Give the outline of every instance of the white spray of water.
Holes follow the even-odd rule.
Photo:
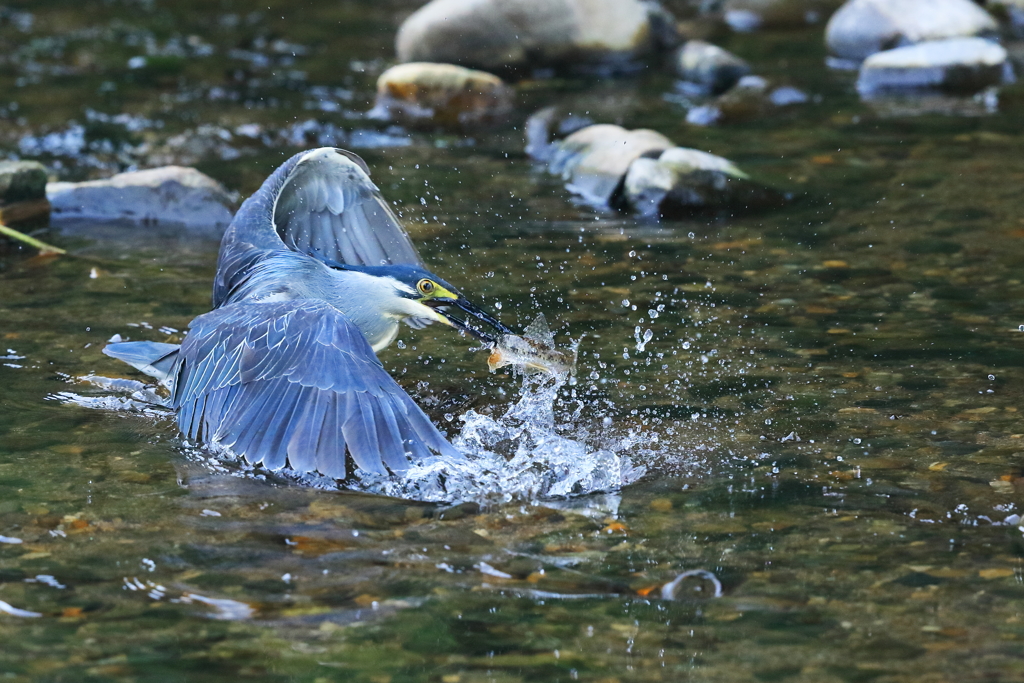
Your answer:
[[[463,454],[461,458],[435,456],[414,464],[404,477],[363,477],[360,487],[366,490],[399,497],[430,501],[482,501],[501,502],[555,498],[614,491],[641,478],[646,468],[634,464],[625,453],[639,441],[638,437],[630,434],[603,448],[588,445],[589,434],[579,427],[557,424],[554,409],[558,393],[566,380],[535,375],[524,377],[521,396],[504,414],[495,418],[470,410],[460,418],[464,424],[452,444]]]

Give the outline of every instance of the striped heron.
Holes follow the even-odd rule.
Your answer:
[[[103,352],[161,380],[168,387],[180,434],[193,442],[225,449],[253,464],[275,471],[287,466],[297,473],[316,472],[339,480],[347,477],[346,450],[358,469],[374,474],[403,473],[411,461],[435,453],[458,454],[428,418],[385,370],[375,354],[395,340],[402,322],[417,330],[437,321],[491,344],[494,338],[449,313],[456,308],[505,335],[513,331],[468,301],[454,286],[424,269],[416,248],[370,178],[366,163],[354,153],[334,148],[322,148],[297,154],[284,163],[242,205],[222,238],[213,293],[213,310],[192,320],[182,345],[149,342],[110,343]]]

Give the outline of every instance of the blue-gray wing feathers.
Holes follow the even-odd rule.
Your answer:
[[[369,473],[405,472],[410,458],[421,458],[433,452],[456,452],[417,405],[383,368],[363,335],[341,312],[323,301],[306,300],[269,303],[234,303],[195,318],[181,348],[172,399],[182,434],[194,441],[226,447],[249,462],[275,471],[288,464],[295,472],[317,472],[338,479],[346,478],[346,447],[357,467]]]

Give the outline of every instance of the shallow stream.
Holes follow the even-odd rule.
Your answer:
[[[69,180],[167,161],[194,164],[245,196],[284,158],[304,147],[330,143],[357,148],[387,198],[396,200],[428,266],[519,329],[543,311],[563,344],[581,339],[577,382],[560,388],[548,436],[616,456],[643,475],[620,489],[580,496],[466,496],[458,506],[309,488],[219,464],[182,446],[165,417],[66,404],[59,395],[112,396],[78,378],[90,375],[142,379],[99,352],[109,337],[177,341],[191,318],[208,310],[217,236],[108,226],[41,233],[72,255],[45,259],[0,243],[0,680],[7,681],[567,681],[850,682],[1024,680],[1024,300],[1024,85],[1004,87],[995,112],[984,116],[888,115],[858,101],[850,73],[826,70],[821,26],[715,38],[765,75],[799,87],[812,101],[744,124],[689,127],[667,71],[653,69],[619,80],[546,79],[523,82],[517,127],[471,137],[396,129],[365,119],[376,75],[390,63],[394,29],[415,2],[180,2],[95,0],[76,4],[23,3],[5,8],[0,26],[0,147],[38,159]],[[521,123],[528,113],[553,102],[598,121],[653,128],[675,140],[729,158],[757,179],[794,195],[786,209],[654,224],[582,206],[524,156]],[[521,379],[487,371],[485,354],[449,330],[406,331],[381,360],[445,430],[471,440],[521,400]],[[661,586],[696,568],[721,581],[721,598],[705,574],[682,581],[669,601]],[[153,56],[142,69],[126,66],[139,54]]]

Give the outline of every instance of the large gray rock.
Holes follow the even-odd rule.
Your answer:
[[[733,54],[713,44],[697,40],[690,40],[678,52],[675,61],[676,72],[685,81],[696,84],[707,94],[720,94],[735,85],[739,79],[750,73],[750,67],[745,61]]]
[[[970,0],[850,0],[833,15],[826,28],[826,42],[831,53],[838,58],[858,62],[877,52],[916,43],[947,38],[981,36],[994,34],[998,27],[993,17]]]
[[[613,204],[626,173],[633,162],[643,156],[656,156],[673,145],[672,141],[653,130],[642,129],[629,131],[617,125],[597,124],[580,129],[558,143],[549,164],[549,171],[567,181],[566,187],[589,203],[602,206]]]
[[[974,93],[1002,82],[1008,59],[1007,51],[996,43],[980,38],[955,38],[946,40],[930,41],[876,53],[867,58],[861,66],[857,87],[861,95],[868,97],[880,93],[918,89],[937,89],[966,93]]]
[[[45,190],[47,175],[46,168],[36,161],[0,161],[0,223],[10,225],[25,223],[43,222],[49,216],[50,206],[47,200]]]
[[[784,198],[776,191],[753,182],[729,160],[694,149],[674,147],[664,151],[658,158],[639,158],[631,164],[624,180],[623,197],[632,208],[642,215],[650,217],[678,218],[702,211],[726,209],[736,211],[756,210],[781,204]]]
[[[233,198],[219,183],[195,169],[177,166],[167,166],[153,169],[118,174],[108,179],[76,183],[59,182],[46,185],[46,193],[52,206],[54,221],[69,220],[107,222],[157,223],[179,224],[191,228],[206,229],[226,227],[231,222]]]
[[[399,29],[396,39],[396,54],[401,62],[439,62],[457,64],[500,73],[540,67],[567,67],[593,65],[624,66],[655,52],[670,38],[673,30],[659,6],[639,0],[432,0],[408,17]]]
[[[463,129],[490,125],[504,121],[512,110],[515,92],[498,77],[488,73],[450,64],[413,62],[395,66],[387,70],[378,78],[376,104],[373,113],[414,125],[431,125]]]

